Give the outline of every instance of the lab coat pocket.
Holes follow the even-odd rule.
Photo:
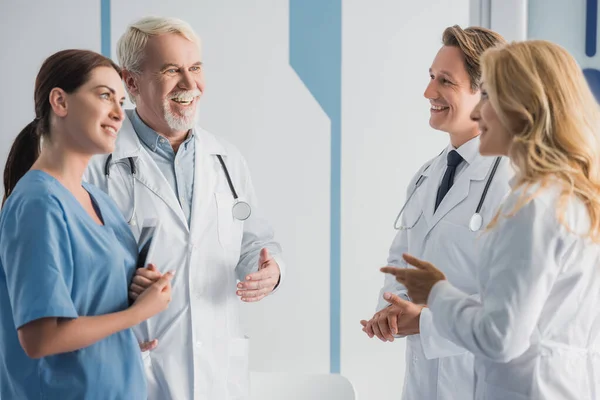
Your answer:
[[[234,200],[231,193],[215,193],[217,207],[218,219],[217,224],[219,241],[224,249],[240,248],[242,232],[243,222],[238,220],[233,217],[233,210]]]
[[[228,381],[229,400],[238,400],[247,399],[249,395],[249,340],[246,336],[242,338],[234,338],[229,341]]]
[[[566,399],[590,399],[594,398],[592,393],[594,382],[597,379],[589,374],[592,359],[591,354],[584,350],[574,347],[570,348],[562,344],[554,345],[542,346],[538,374],[540,378],[539,388],[543,391],[541,396],[552,393],[557,395],[557,398]]]

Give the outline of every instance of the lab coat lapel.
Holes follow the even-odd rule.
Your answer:
[[[488,174],[495,158],[489,157],[485,157],[478,155],[474,161],[459,175],[433,215],[428,227],[428,232],[435,227],[440,220],[453,209],[456,207],[469,195],[472,181],[477,181],[484,180]],[[431,208],[433,209],[435,205],[435,198],[437,194],[437,186],[429,193],[433,195],[430,198]],[[465,217],[467,222],[469,217]]]
[[[197,127],[195,131],[195,166],[193,196],[191,220],[191,232],[192,240],[197,240],[202,234],[201,226],[207,226],[206,222],[208,218],[214,218],[214,213],[210,215],[211,207],[213,207],[214,199],[215,186],[217,182],[217,175],[221,167],[216,155],[226,155],[226,151],[213,135],[202,129]]]
[[[172,188],[156,164],[145,149],[141,151],[136,164],[137,164],[138,174],[135,175],[138,182],[145,186],[157,196],[177,215],[178,219],[184,226],[186,231],[188,228],[188,223],[180,204]]]
[[[423,188],[418,192],[417,200],[421,206],[422,213],[428,227],[431,226],[433,218],[434,210],[435,194],[440,181],[438,178],[443,172],[445,167],[444,159],[445,161],[444,153],[436,158],[432,163],[430,167],[425,170],[422,174],[424,177]],[[434,199],[431,202],[430,199]]]
[[[113,162],[130,157],[134,158],[137,169],[137,173],[135,177],[138,182],[146,187],[163,201],[177,216],[179,221],[188,229],[187,220],[173,190],[156,164],[141,143],[127,115],[117,138],[116,149],[113,155]],[[136,191],[136,196],[143,195]],[[139,201],[138,197],[135,202]]]

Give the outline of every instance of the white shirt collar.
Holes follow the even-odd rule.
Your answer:
[[[456,149],[450,143],[445,153],[447,155],[450,151],[455,150],[460,154],[464,161],[469,165],[473,163],[479,154],[479,149],[480,139],[478,135],[465,143]]]

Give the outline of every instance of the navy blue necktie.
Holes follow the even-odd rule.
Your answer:
[[[453,184],[455,174],[457,166],[464,160],[459,153],[453,150],[448,153],[447,158],[447,168],[443,177],[441,185],[438,189],[435,206],[434,213],[438,207],[442,200],[451,188]]]

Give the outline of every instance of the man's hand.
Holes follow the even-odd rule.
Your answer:
[[[153,339],[155,340],[143,342],[139,344],[140,348],[141,351],[144,352],[153,350],[157,347],[158,343],[158,339]]]
[[[391,305],[375,314],[370,321],[362,320],[363,331],[371,338],[377,336],[380,340],[394,342],[394,335],[411,335],[419,333],[420,314],[423,307],[402,299],[399,297],[390,293],[386,293],[383,298],[392,304]]]
[[[280,269],[275,259],[271,256],[266,248],[263,248],[260,254],[258,271],[247,276],[245,281],[241,282],[237,285],[237,290],[236,294],[241,297],[241,300],[245,302],[255,302],[261,300],[272,292],[279,282],[280,276]]]
[[[135,301],[140,294],[147,288],[162,277],[162,273],[158,270],[154,264],[149,264],[147,268],[138,268],[136,271],[129,289],[129,296],[132,301]]]

